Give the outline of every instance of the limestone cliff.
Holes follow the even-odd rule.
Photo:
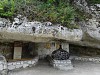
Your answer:
[[[79,10],[84,12],[92,16],[91,18],[86,18],[86,20],[80,21],[77,23],[80,25],[80,29],[69,29],[66,27],[64,27],[58,24],[56,25],[54,25],[50,22],[46,22],[40,23],[42,22],[34,21],[32,22],[28,21],[26,17],[21,17],[21,15],[18,15],[15,19],[14,17],[14,22],[11,23],[9,20],[2,18],[0,18],[0,39],[4,41],[4,40],[7,41],[13,41],[17,40],[22,41],[41,42],[47,42],[53,40],[65,40],[67,42],[81,45],[85,46],[89,46],[93,47],[100,48],[100,4],[91,5],[89,6],[87,2],[84,0],[74,0],[74,3],[75,7],[79,9]]]
[[[26,17],[20,19],[18,18],[22,15],[18,15],[20,16],[16,16],[18,17],[13,19],[16,20],[12,23],[11,23],[8,21],[4,19],[3,18],[1,22],[0,20],[0,27],[1,25],[0,30],[0,39],[9,40],[20,40],[25,41],[40,42],[46,42],[52,40],[59,39],[66,40],[77,41],[81,40],[82,36],[82,30],[80,29],[74,29],[72,30],[67,28],[60,25],[52,25],[52,23],[50,22],[45,22],[43,23],[35,21],[33,22],[28,22],[26,18]]]

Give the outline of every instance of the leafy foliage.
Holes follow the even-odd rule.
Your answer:
[[[0,0],[0,16],[7,17],[9,17],[13,15],[14,13],[14,9],[15,11],[14,6],[14,1],[12,0]]]
[[[74,19],[75,13],[75,11],[73,7],[71,6],[69,6],[71,5],[62,1],[58,3],[60,4],[56,5],[54,2],[57,0],[48,0],[47,2],[42,4],[39,8],[37,16],[38,18],[39,16],[39,20],[46,21],[47,21],[47,20],[52,22],[55,23],[59,23],[65,26],[72,28],[74,26],[71,27],[70,23],[72,23],[70,22]]]
[[[30,21],[35,20],[44,22],[45,21],[50,21],[54,23],[59,23],[70,28],[77,27],[77,25],[70,25],[71,21],[74,19],[75,15],[76,15],[75,10],[69,3],[68,1],[70,0],[3,0],[1,1],[0,2],[0,16],[7,16],[5,17],[13,16],[14,12],[16,14],[20,14],[26,16]]]

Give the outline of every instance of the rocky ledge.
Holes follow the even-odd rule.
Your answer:
[[[67,28],[60,25],[54,25],[50,22],[43,22],[43,23],[35,21],[33,22],[28,22],[26,18],[27,17],[24,17],[20,19],[19,19],[21,15],[18,15],[20,16],[16,16],[18,17],[13,19],[16,20],[12,23],[5,19],[1,19],[0,22],[0,39],[7,40],[18,40],[25,41],[40,42],[45,42],[56,39],[68,40],[71,41],[69,40],[74,41],[78,41],[82,39],[82,30],[80,29],[74,29],[72,30]]]
[[[80,28],[81,29],[69,29],[66,27],[64,27],[59,24],[57,24],[55,25],[50,22],[39,22],[37,21],[29,22],[26,17],[22,17],[21,15],[18,15],[14,20],[12,23],[8,20],[3,18],[0,18],[0,40],[3,41],[21,41],[38,42],[48,42],[52,40],[63,40],[69,43],[79,44],[80,45],[85,46],[89,46],[93,47],[100,48],[100,24],[98,20],[99,19],[94,18],[90,19],[88,19],[86,23],[85,21],[83,22],[79,22]]]
[[[85,21],[84,19],[84,22],[79,22],[80,28],[81,29],[69,29],[58,24],[59,25],[54,25],[50,22],[44,22],[42,23],[37,21],[29,22],[26,17],[23,17],[20,15],[17,16],[12,23],[8,20],[3,18],[0,18],[0,37],[1,41],[9,41],[7,40],[12,41],[23,41],[40,42],[47,42],[53,40],[65,40],[69,43],[73,43],[85,46],[89,46],[93,47],[100,48],[100,4],[90,5],[89,4],[87,1],[88,0],[73,0],[72,2],[75,7],[84,13],[87,13],[84,15],[88,15],[88,19],[87,17]],[[90,15],[92,16],[89,16]]]

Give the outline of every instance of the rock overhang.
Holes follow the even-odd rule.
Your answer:
[[[0,27],[1,25],[0,30],[0,39],[9,40],[20,40],[25,41],[40,42],[45,42],[56,39],[69,40],[78,41],[82,39],[82,30],[80,29],[74,29],[72,30],[67,28],[60,25],[59,26],[57,25],[58,26],[54,25],[50,25],[53,23],[49,22],[43,22],[45,23],[37,22],[38,21],[31,22],[23,21],[19,24],[20,21],[19,21],[17,17],[13,23],[11,23],[13,24],[9,23],[5,25],[4,26],[4,22],[0,23],[1,24]]]

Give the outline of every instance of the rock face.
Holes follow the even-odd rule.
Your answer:
[[[89,10],[88,3],[85,1],[87,0],[75,0],[73,1],[75,6],[82,11],[86,12],[87,13],[91,13],[90,8]]]
[[[7,75],[7,70],[8,72],[7,66],[7,62],[4,56],[0,55],[0,75]]]
[[[3,40],[8,40],[13,41],[17,40],[22,41],[41,42],[47,42],[53,40],[65,40],[69,43],[73,43],[81,45],[95,47],[100,48],[100,4],[96,4],[91,6],[87,5],[89,4],[85,1],[87,0],[74,0],[74,3],[76,7],[82,11],[83,11],[91,15],[93,17],[90,19],[86,19],[86,21],[80,22],[79,23],[80,27],[81,25],[81,29],[69,29],[60,25],[54,25],[50,22],[44,22],[42,23],[37,21],[29,22],[26,17],[21,17],[23,16],[19,15],[15,18],[14,17],[14,21],[12,24],[9,20],[1,18],[0,19],[0,39]]]
[[[86,14],[91,15],[91,18],[87,18],[86,21],[78,23],[80,24],[82,28],[81,28],[83,32],[83,34],[82,41],[77,42],[77,44],[87,46],[95,47],[100,48],[99,45],[100,47],[100,4],[91,5],[89,4],[88,3],[86,0],[74,0],[74,4],[76,7],[77,8],[81,11],[85,12]]]
[[[95,18],[100,20],[100,4],[98,4],[92,5],[87,2],[87,0],[76,0],[72,1],[75,3],[73,3],[75,7],[76,5],[76,8],[80,9],[79,10],[89,14],[90,15]]]
[[[92,18],[94,19],[89,19],[89,21],[88,22],[80,23],[81,26],[81,23],[83,27],[80,29],[69,29],[60,25],[54,25],[50,22],[45,22],[43,23],[35,21],[33,22],[28,22],[27,18],[26,17],[20,18],[21,15],[18,15],[20,16],[16,16],[18,17],[13,19],[16,20],[12,23],[8,20],[1,18],[0,21],[0,39],[3,40],[16,41],[14,40],[19,41],[24,41],[39,42],[46,42],[57,39],[60,40],[65,40],[69,42],[69,43],[73,43],[81,45],[90,46],[97,47],[99,48],[100,37],[99,33],[100,35],[100,29],[99,25],[100,25],[98,21],[96,20],[98,19]]]
[[[28,22],[26,18],[25,17],[21,19],[20,20],[18,15],[17,18],[14,18],[15,21],[11,24],[10,22],[5,23],[6,21],[1,20],[0,23],[0,27],[1,25],[0,30],[0,39],[11,40],[19,40],[26,41],[41,42],[46,42],[51,40],[58,39],[68,40],[77,41],[81,40],[82,36],[82,30],[78,29],[75,29],[71,30],[65,27],[58,25],[52,25],[52,23],[50,22],[45,22],[43,23],[35,21],[33,22]]]

